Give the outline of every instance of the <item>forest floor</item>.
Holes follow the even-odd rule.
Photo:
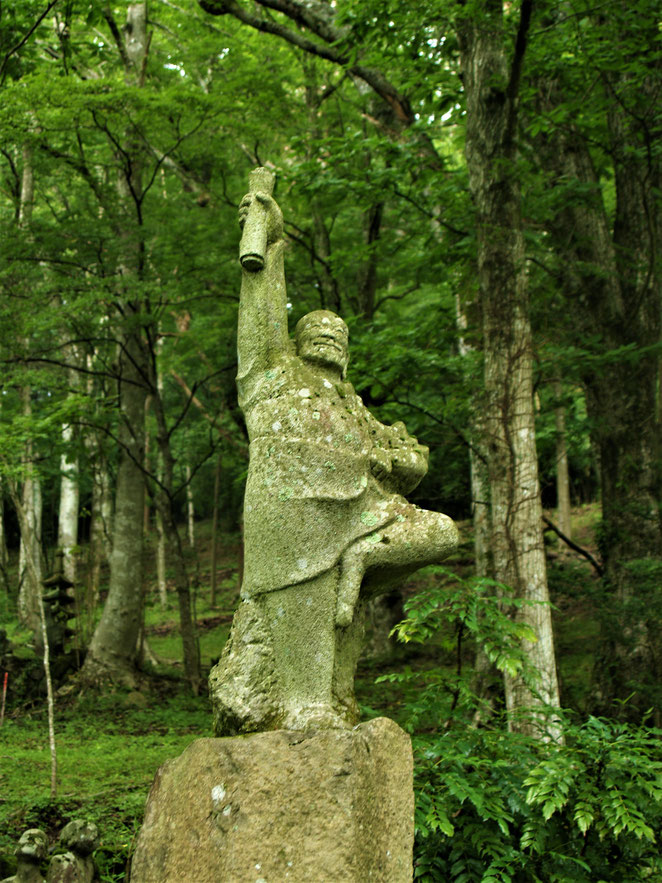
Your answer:
[[[61,828],[74,817],[96,822],[102,837],[96,856],[102,881],[123,881],[142,818],[146,796],[157,768],[168,759],[178,755],[196,738],[213,735],[208,695],[192,696],[184,681],[174,592],[165,610],[159,604],[154,573],[152,544],[147,545],[145,636],[152,662],[145,665],[147,675],[139,691],[116,689],[101,695],[63,690],[56,699],[55,722],[58,769],[57,799],[49,797],[50,760],[45,701],[40,694],[28,696],[19,681],[8,685],[6,710],[0,731],[0,880],[15,871],[13,852],[19,836],[29,827],[45,829],[54,847]],[[590,563],[575,554],[563,552],[556,537],[547,533],[550,586],[553,604],[563,704],[582,712],[590,687],[592,661],[591,643],[597,627],[588,614],[587,587],[594,579]],[[424,644],[394,644],[387,653],[363,656],[357,671],[356,692],[365,719],[384,714],[401,722],[406,704],[418,688],[416,678],[399,684],[376,680],[380,674],[402,671],[424,672],[434,666],[456,666],[454,637],[451,630]],[[203,672],[207,672],[224,647],[239,592],[238,577],[239,546],[237,536],[222,536],[219,546],[217,604],[209,605],[210,565],[210,524],[196,524],[196,547],[187,554],[195,588],[195,611]],[[11,597],[0,589],[0,624],[18,657],[38,662],[30,645],[30,635],[18,626]],[[589,506],[574,511],[575,540],[594,553],[593,534],[598,512]],[[447,567],[460,575],[468,575],[473,564],[469,523],[462,525],[464,542]],[[423,570],[407,585],[406,595],[411,595],[438,577]],[[78,630],[84,639],[91,631],[94,617],[79,616]],[[466,648],[466,665],[471,666],[471,648]]]

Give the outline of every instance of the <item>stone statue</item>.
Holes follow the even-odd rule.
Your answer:
[[[1,883],[45,883],[40,870],[40,866],[46,858],[48,853],[48,839],[45,833],[40,829],[28,829],[21,836],[15,851],[17,862],[17,871],[15,876],[5,878]]]
[[[1,883],[91,883],[99,878],[93,854],[101,842],[96,824],[80,820],[72,820],[60,832],[60,841],[69,851],[56,854],[51,857],[45,882],[41,872],[40,867],[49,855],[49,843],[47,835],[40,829],[29,829],[22,834],[15,853],[17,858],[17,875],[4,879]]]
[[[265,168],[252,172],[250,190],[240,204],[242,281],[238,325],[238,393],[250,440],[250,460],[244,507],[244,575],[240,603],[225,652],[209,678],[218,736],[276,728],[303,729],[353,727],[359,716],[353,692],[354,671],[362,645],[365,600],[388,590],[418,568],[443,560],[457,545],[457,531],[450,517],[409,504],[403,495],[414,489],[427,471],[428,450],[408,433],[403,423],[383,425],[367,409],[346,378],[349,357],[347,324],[338,316],[322,309],[306,315],[297,323],[294,342],[289,339],[283,259],[283,218],[272,196],[273,176]]]

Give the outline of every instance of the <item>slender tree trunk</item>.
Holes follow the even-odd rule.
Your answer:
[[[556,403],[554,408],[556,436],[556,479],[557,501],[557,524],[562,533],[570,539],[572,534],[569,474],[566,438],[566,423],[565,408],[562,402],[562,388],[561,381],[557,379],[552,382]]]
[[[112,529],[113,507],[107,458],[98,432],[91,432],[85,436],[85,445],[91,470],[92,488],[91,521],[88,566],[88,603],[93,608],[98,599],[101,568],[104,559],[109,560],[112,549]],[[95,392],[93,375],[94,365],[94,357],[90,354],[87,358],[87,368],[90,373],[87,388],[88,395],[93,396]]]
[[[192,611],[190,585],[180,536],[174,515],[172,500],[174,473],[174,461],[170,447],[169,438],[161,396],[157,393],[154,398],[154,408],[157,424],[157,441],[163,465],[163,480],[156,490],[155,499],[160,512],[162,525],[169,547],[174,574],[175,588],[177,592],[185,671],[193,692],[197,695],[200,683],[200,672],[198,648]]]
[[[475,574],[479,578],[492,576],[490,565],[490,508],[489,504],[490,492],[488,477],[486,456],[478,447],[484,439],[484,429],[482,424],[481,409],[477,402],[474,403],[471,425],[472,445],[469,449],[471,499],[474,544]],[[492,714],[491,688],[494,682],[498,682],[498,673],[480,644],[476,649],[474,664],[473,693],[483,701],[474,713],[473,724],[477,726]],[[466,339],[468,323],[458,290],[455,300],[455,310],[459,352],[462,357],[469,358],[473,349]]]
[[[37,634],[40,628],[39,607],[39,599],[41,595],[42,564],[41,535],[42,501],[40,479],[34,468],[32,441],[28,439],[23,457],[24,477],[21,498],[21,504],[24,517],[19,523],[19,530],[23,526],[26,530],[21,529],[19,556],[19,578],[18,611],[19,620]],[[28,417],[32,415],[31,390],[28,386],[21,390],[23,416]]]
[[[41,577],[41,572],[36,570],[32,559],[28,558],[26,564],[32,581],[39,584],[39,592],[37,598],[38,619],[41,650],[45,677],[47,700],[47,713],[50,755],[51,761],[50,798],[55,799],[57,795],[57,756],[55,736],[54,709],[54,695],[50,667],[50,652],[43,599]],[[19,527],[22,535],[29,537],[32,531],[32,526],[29,519],[28,514],[19,498],[17,488],[12,484],[9,488],[19,523]]]
[[[151,522],[150,503],[148,495],[145,495],[144,509],[143,514],[143,532],[144,536],[148,535],[150,531]],[[146,422],[144,457],[144,462],[143,467],[146,474],[150,471],[150,435]],[[151,396],[147,395],[145,403],[145,416],[147,417],[151,404]]]
[[[480,415],[480,408],[476,403],[472,417],[471,436],[473,443],[469,450],[472,517],[474,532],[475,571],[477,576],[484,577],[489,576],[489,547],[490,543],[489,504],[489,484],[487,470],[487,461],[485,453],[479,450],[478,446],[485,436]],[[456,323],[458,334],[458,350],[462,357],[469,357],[473,348],[466,340],[466,333],[468,326],[467,318],[462,306],[458,291],[455,301]]]
[[[157,574],[157,584],[161,608],[165,609],[167,605],[167,592],[166,571],[167,563],[166,548],[167,538],[160,507],[156,505],[155,518],[157,533],[156,564]],[[158,355],[161,349],[161,340],[158,340],[156,345],[157,365],[157,391],[160,398],[163,394],[163,375],[158,366]],[[163,459],[161,452],[157,450],[157,480],[160,486],[164,481]]]
[[[40,627],[39,609],[41,594],[42,561],[41,544],[41,489],[39,476],[34,467],[32,438],[27,438],[22,458],[24,473],[21,504],[24,517],[18,521],[26,529],[20,531],[18,616],[22,623],[38,634]],[[25,144],[22,149],[22,167],[18,219],[18,229],[28,232],[31,224],[34,201],[34,174],[31,148]],[[23,416],[29,420],[32,414],[32,390],[27,384],[20,390]],[[25,344],[27,350],[29,343],[26,339]]]
[[[192,484],[191,485],[192,474],[190,464],[186,462],[185,466],[186,488],[187,512],[187,534],[189,546],[193,549],[195,548],[195,511]]]
[[[58,528],[58,547],[64,552],[63,563],[64,574],[72,583],[76,584],[76,562],[78,539],[79,493],[78,476],[78,458],[73,449],[74,433],[71,424],[65,424],[62,429],[62,436],[64,447],[60,462],[61,477]]]
[[[166,566],[166,533],[164,528],[163,521],[159,508],[157,507],[155,513],[155,517],[157,536],[156,559],[157,583],[160,605],[162,609],[166,609],[167,605],[167,589]]]
[[[367,250],[366,258],[359,268],[357,281],[358,293],[358,305],[360,314],[366,319],[371,320],[374,312],[377,287],[378,254],[376,250],[376,246],[381,234],[381,226],[384,207],[384,202],[377,202],[365,210],[363,219],[364,239]]]
[[[535,689],[522,677],[505,676],[506,702],[511,728],[544,738],[558,738],[558,727],[547,719],[543,707],[560,705],[545,563],[533,406],[531,330],[528,309],[528,289],[520,211],[520,195],[515,167],[515,133],[519,71],[523,58],[530,5],[523,2],[521,25],[512,66],[508,71],[501,4],[479,3],[472,16],[462,23],[459,34],[467,104],[466,149],[470,186],[477,216],[478,266],[483,323],[485,372],[485,449],[488,453],[493,561],[496,578],[510,588],[516,596],[534,605],[522,607],[518,615],[537,632],[537,643],[522,642],[527,657],[540,675]]]
[[[217,556],[218,534],[218,511],[220,488],[220,484],[222,461],[221,454],[219,451],[217,458],[214,481],[213,504],[213,514],[211,544],[211,570],[210,607],[216,606],[217,582]]]
[[[93,608],[98,599],[102,562],[110,559],[112,548],[112,497],[106,459],[98,439],[91,436],[87,443],[89,459],[91,464],[92,493],[90,537],[88,556],[88,603]]]

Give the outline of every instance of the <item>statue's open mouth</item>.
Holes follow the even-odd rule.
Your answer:
[[[326,337],[321,338],[316,338],[313,342],[315,346],[328,346],[334,348],[342,353],[344,348],[333,339]]]

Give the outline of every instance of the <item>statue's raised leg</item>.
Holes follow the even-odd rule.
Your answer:
[[[361,591],[366,598],[384,592],[400,580],[424,566],[441,562],[457,547],[458,533],[454,522],[446,515],[426,510],[405,502],[393,502],[394,518],[387,525],[353,543],[342,556],[336,615],[337,626],[347,628],[352,621]]]

